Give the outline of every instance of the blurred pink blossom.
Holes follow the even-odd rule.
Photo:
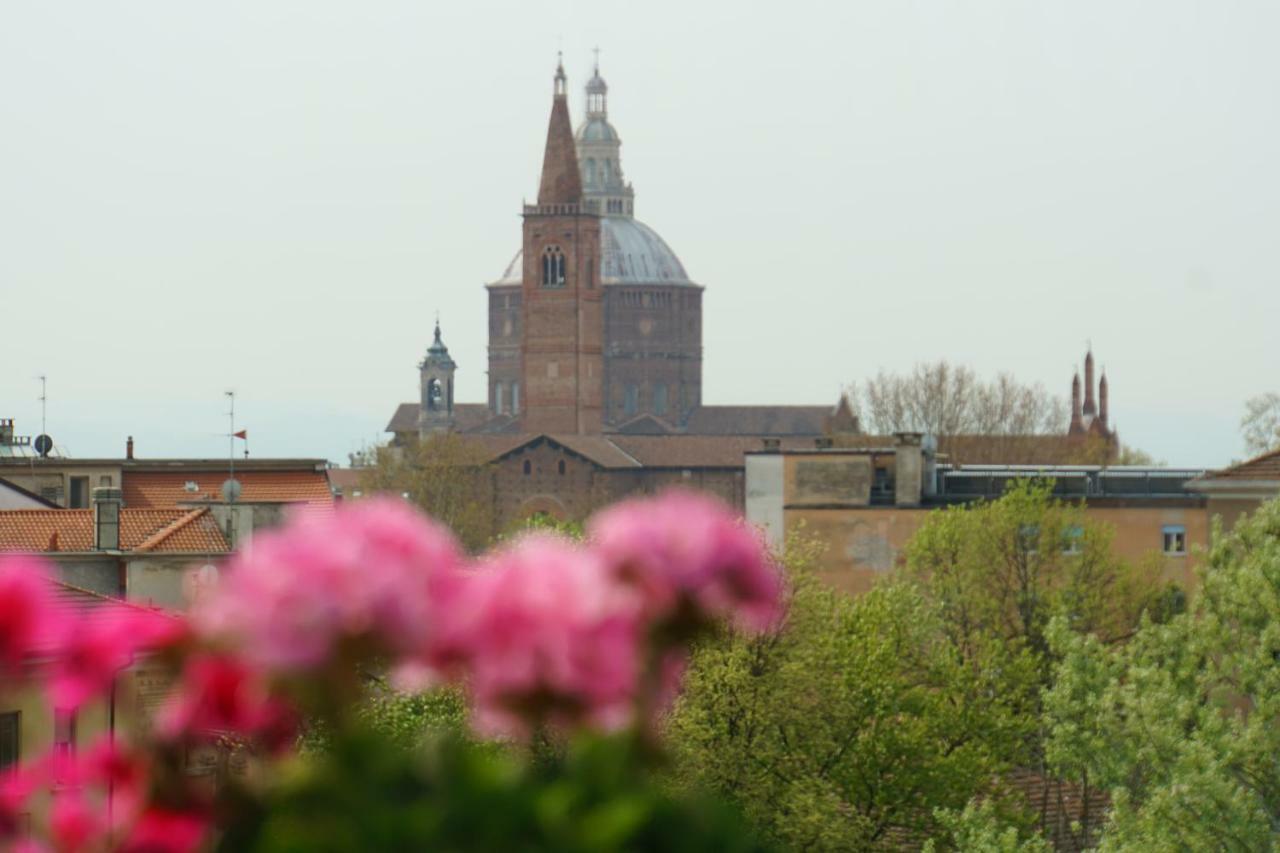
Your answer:
[[[636,589],[642,597],[645,614],[656,621],[691,618],[704,622],[727,617],[744,629],[761,632],[772,626],[780,614],[782,583],[761,536],[714,497],[674,489],[656,498],[627,500],[601,512],[592,519],[587,529],[591,547],[618,580]]]
[[[63,620],[62,634],[57,643],[48,686],[50,697],[57,708],[75,710],[92,698],[106,693],[118,673],[130,665],[137,654],[162,648],[180,639],[185,633],[185,626],[182,620],[161,613],[123,604],[110,606],[85,617]]]
[[[43,560],[23,555],[0,555],[0,669],[17,670],[37,651],[44,651],[51,639],[62,634],[62,624],[66,617],[63,611],[57,607],[53,596],[47,564]]]
[[[234,557],[217,591],[192,611],[197,628],[207,635],[237,640],[249,661],[276,671],[304,671],[323,665],[343,638],[371,637],[393,654],[420,650],[430,632],[432,621],[432,578],[437,573],[451,571],[462,561],[459,548],[447,529],[417,512],[405,502],[388,498],[375,498],[339,508],[331,518],[302,515],[280,530],[256,536],[249,550]]]
[[[94,848],[92,842],[106,838],[108,826],[104,803],[91,803],[82,788],[69,786],[58,789],[54,794],[50,810],[49,823],[50,835],[57,850],[78,851]]]
[[[470,582],[467,612],[475,617],[469,637],[470,688],[474,702],[476,727],[487,734],[526,735],[531,722],[556,725],[585,724],[608,729],[628,724],[633,713],[640,653],[640,630],[635,610],[591,553],[559,537],[535,534],[492,556]]]
[[[152,807],[140,816],[124,841],[118,849],[119,853],[195,853],[202,845],[209,830],[209,819],[203,814]]]
[[[271,695],[266,681],[261,673],[229,655],[200,653],[187,660],[170,704],[162,710],[157,721],[157,729],[164,736],[175,740],[233,732],[258,739],[273,752],[291,744],[297,731],[297,714],[283,699]]]

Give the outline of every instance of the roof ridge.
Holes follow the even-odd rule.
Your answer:
[[[79,594],[150,613],[155,613],[173,618],[179,618],[177,615],[165,609],[154,606],[143,605],[125,598],[120,598],[86,588],[60,580],[55,579],[51,582],[55,585]]]
[[[209,511],[207,507],[201,507],[187,511],[163,527],[153,533],[131,550],[135,552],[146,552],[156,547],[166,539],[200,516]]]

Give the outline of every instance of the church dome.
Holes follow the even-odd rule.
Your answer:
[[[601,217],[601,256],[599,279],[603,285],[670,284],[678,285],[693,285],[677,255],[654,230],[633,218],[616,216]],[[498,286],[522,284],[522,252],[517,252],[500,279],[491,284]]]
[[[609,122],[601,116],[596,116],[583,123],[579,128],[576,135],[578,143],[607,142],[615,142],[620,140],[617,132]]]

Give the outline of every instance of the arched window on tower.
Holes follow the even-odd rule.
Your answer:
[[[561,287],[565,285],[565,256],[558,246],[552,245],[545,248],[542,257],[542,286],[547,287]]]
[[[504,414],[504,394],[505,390],[503,382],[496,382],[494,388],[494,408],[495,414],[500,415]]]
[[[443,408],[443,388],[439,378],[433,378],[428,381],[426,399],[427,408],[431,411],[437,411]]]
[[[603,162],[603,171],[602,178],[605,183],[609,183],[612,179],[612,164],[611,159],[606,158]]]
[[[513,381],[511,384],[511,415],[518,415],[520,411],[519,382]]]
[[[586,183],[589,185],[595,185],[597,181],[597,165],[594,158],[587,158],[585,167],[586,175]]]
[[[631,384],[626,387],[624,402],[624,414],[627,416],[633,416],[638,412],[639,404],[639,388],[636,384]]]

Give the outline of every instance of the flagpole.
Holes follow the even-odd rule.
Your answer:
[[[234,404],[235,396],[234,391],[224,392],[229,399],[229,433],[228,437],[229,441],[229,479],[234,481],[234,441],[235,437],[234,422]]]

